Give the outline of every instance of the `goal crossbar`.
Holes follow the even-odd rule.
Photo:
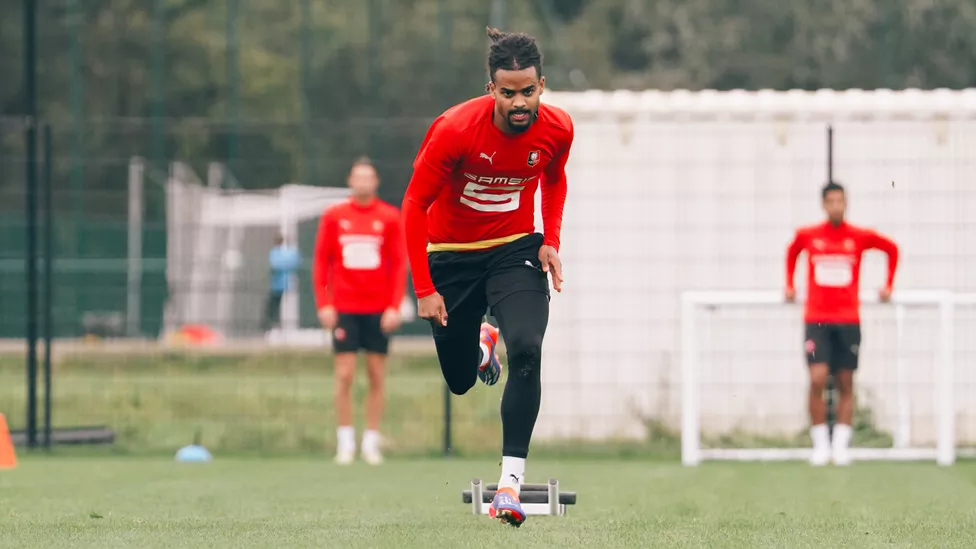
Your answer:
[[[808,459],[813,449],[805,448],[708,449],[701,446],[701,364],[698,356],[699,346],[696,336],[696,321],[702,308],[729,306],[782,306],[786,304],[781,291],[689,291],[681,294],[681,306],[682,428],[682,464],[689,466],[697,465],[705,460],[762,461],[779,461]],[[922,306],[934,307],[938,310],[939,336],[937,344],[935,391],[936,395],[937,439],[935,448],[899,447],[897,435],[895,448],[851,448],[850,455],[855,460],[917,461],[922,460],[934,460],[942,466],[954,464],[956,457],[955,439],[954,376],[954,309],[957,299],[951,292],[940,290],[895,292],[890,298],[899,328],[906,308]],[[861,293],[860,300],[865,304],[881,302],[877,294]],[[798,294],[797,303],[804,302]]]

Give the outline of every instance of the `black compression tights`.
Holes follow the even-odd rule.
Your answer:
[[[503,429],[503,456],[526,458],[531,437],[538,416],[541,400],[541,351],[543,338],[548,324],[549,308],[548,296],[539,292],[525,291],[507,296],[491,310],[499,322],[501,337],[505,342],[508,358],[508,373],[501,404],[501,417]],[[481,316],[465,315],[471,318],[449,317],[448,328],[435,335],[435,343],[444,376],[452,392],[459,395],[467,392],[477,382],[477,369],[481,353],[478,343],[478,334],[481,321]]]

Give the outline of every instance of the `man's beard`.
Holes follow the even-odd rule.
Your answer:
[[[507,113],[506,120],[509,127],[513,132],[520,133],[529,129],[534,122],[536,117],[535,111],[528,109],[520,109],[516,110],[512,110]],[[513,117],[518,114],[526,114],[527,118],[523,121],[515,121]]]

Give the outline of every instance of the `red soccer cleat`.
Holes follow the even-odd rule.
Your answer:
[[[481,325],[481,337],[480,342],[488,351],[489,357],[484,364],[479,366],[478,375],[481,380],[487,385],[495,385],[500,378],[502,371],[502,367],[498,357],[495,351],[499,333],[497,328],[486,322]]]

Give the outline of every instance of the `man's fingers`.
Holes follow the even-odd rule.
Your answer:
[[[554,289],[558,292],[561,292],[563,278],[562,277],[562,271],[560,263],[557,261],[553,261],[552,266],[552,276]]]

